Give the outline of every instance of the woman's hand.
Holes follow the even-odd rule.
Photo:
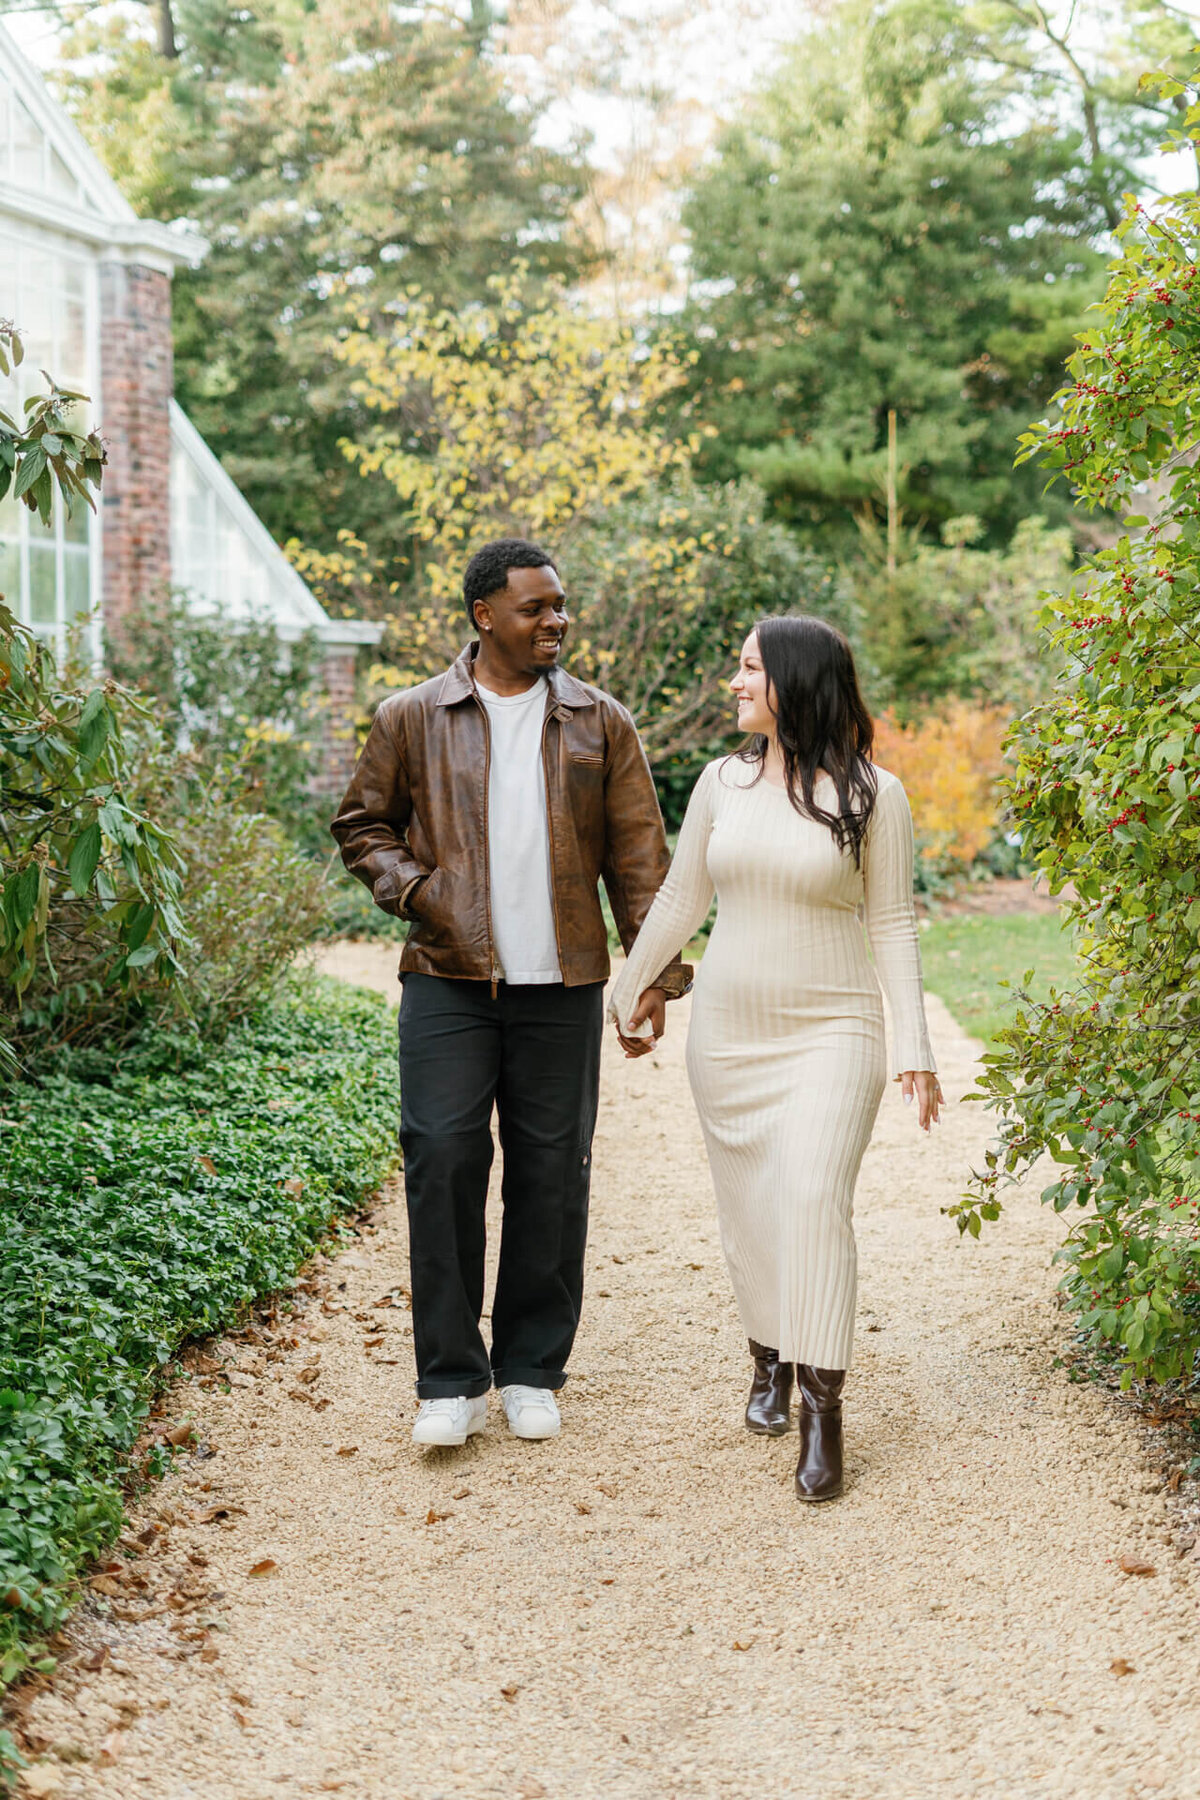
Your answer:
[[[904,1071],[901,1076],[902,1093],[905,1104],[911,1104],[915,1092],[919,1105],[919,1127],[928,1133],[932,1123],[938,1122],[940,1105],[944,1099],[937,1075],[930,1071]]]
[[[627,1057],[639,1057],[655,1049],[665,1030],[666,994],[661,988],[653,987],[644,991],[630,1015],[628,1023],[632,1030],[649,1021],[651,1032],[641,1037],[627,1037],[618,1024],[618,1036]]]

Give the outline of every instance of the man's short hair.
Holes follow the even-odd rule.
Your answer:
[[[464,573],[463,594],[469,620],[475,625],[475,604],[506,588],[510,569],[550,567],[557,572],[553,558],[543,549],[531,541],[518,538],[504,538],[489,542],[472,556]]]

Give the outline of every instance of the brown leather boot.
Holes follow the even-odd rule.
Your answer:
[[[794,1365],[779,1362],[778,1352],[750,1340],[749,1346],[754,1362],[754,1374],[744,1421],[749,1430],[758,1434],[783,1435],[790,1429],[790,1406],[794,1372]]]
[[[798,1500],[816,1503],[834,1499],[843,1492],[842,1411],[841,1400],[845,1371],[820,1369],[807,1365],[797,1365],[796,1373],[800,1397],[800,1455],[795,1474],[795,1487]]]

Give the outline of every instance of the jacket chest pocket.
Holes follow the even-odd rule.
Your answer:
[[[604,755],[581,752],[568,754],[565,760],[567,803],[576,831],[585,839],[600,844],[603,835],[604,801]]]

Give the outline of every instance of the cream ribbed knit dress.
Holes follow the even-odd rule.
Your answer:
[[[893,1072],[934,1069],[924,1013],[920,957],[912,897],[913,840],[909,806],[900,781],[882,769],[860,871],[849,853],[840,853],[828,828],[797,813],[783,788],[755,778],[752,764],[728,758],[706,766],[692,794],[673,863],[611,995],[609,1015],[625,1023],[642,990],[700,927],[717,895],[717,919],[696,980],[686,1062],[711,1164],[723,1245],[746,1337],[778,1350],[781,1359],[837,1370],[850,1367],[856,1296],[856,1250],[852,1221],[854,1186],[885,1084],[886,1048],[879,975],[887,992],[894,1030]],[[816,797],[826,807],[837,806],[833,783],[822,775]],[[869,959],[860,910],[875,959]]]

